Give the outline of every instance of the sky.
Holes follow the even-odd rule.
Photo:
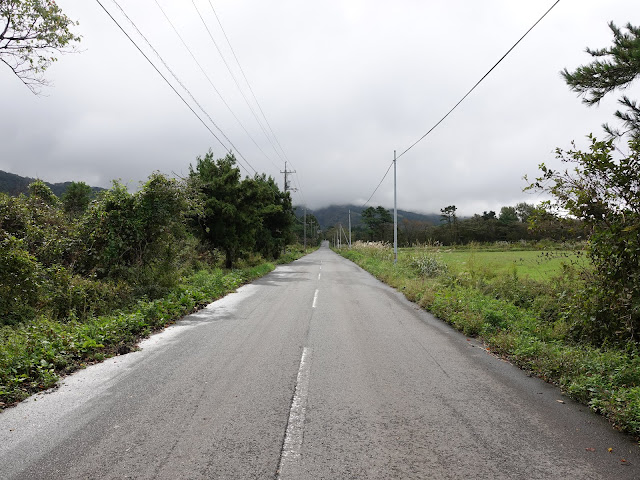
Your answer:
[[[237,0],[117,0],[122,10],[111,0],[99,0],[202,119],[202,123],[154,69],[95,0],[57,0],[64,13],[80,23],[72,30],[83,37],[76,52],[60,56],[45,76],[52,84],[36,96],[5,66],[0,64],[0,170],[53,182],[76,180],[107,188],[117,178],[134,190],[154,171],[185,177],[198,157],[212,150],[216,159],[233,150],[245,174],[264,173],[275,178],[282,189],[286,160],[295,204],[311,208],[347,204],[393,207],[394,190],[393,169],[382,182],[396,152],[402,153],[439,121],[530,27],[551,7],[555,0],[325,0],[321,2]],[[562,0],[447,119],[397,161],[397,208],[422,213],[438,213],[444,206],[455,205],[460,215],[471,215],[523,202],[538,203],[542,196],[523,191],[526,176],[535,177],[540,163],[558,167],[555,148],[586,147],[589,132],[603,138],[602,123],[612,122],[618,94],[611,94],[597,107],[587,107],[566,85],[559,72],[591,61],[584,48],[604,48],[612,43],[608,22],[639,24],[640,4],[637,0]],[[640,99],[640,86],[634,83],[625,93]],[[129,17],[154,48],[148,45],[121,11]],[[186,49],[171,22],[191,51]]]

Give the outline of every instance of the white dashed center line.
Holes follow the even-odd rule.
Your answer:
[[[310,372],[309,349],[305,347],[302,353],[293,400],[291,405],[290,412],[277,475],[278,480],[290,478],[295,478],[295,466],[300,457],[303,438]]]

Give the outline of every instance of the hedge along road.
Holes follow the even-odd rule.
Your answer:
[[[497,358],[421,310],[359,268],[325,247],[260,279],[143,342],[141,350],[105,361],[66,378],[59,390],[37,395],[0,415],[0,478],[48,479],[133,478],[323,479],[526,478],[640,479],[640,448],[601,418],[562,396],[560,391]]]

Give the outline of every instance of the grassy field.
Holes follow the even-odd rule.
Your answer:
[[[481,269],[496,275],[516,273],[520,277],[527,277],[533,280],[543,281],[562,273],[564,265],[585,265],[585,257],[582,251],[557,250],[553,251],[487,251],[483,250],[469,251],[443,250],[440,254],[444,262],[456,273]],[[412,254],[410,250],[404,254]]]
[[[490,351],[560,387],[565,393],[606,417],[619,429],[640,439],[640,351],[637,345],[595,345],[575,332],[571,311],[566,308],[568,298],[580,298],[582,281],[580,267],[588,267],[588,260],[583,253],[571,250],[553,249],[524,251],[517,250],[467,249],[456,250],[425,248],[400,249],[397,266],[393,264],[393,253],[387,245],[357,245],[340,253],[391,286],[403,292],[406,297],[466,334],[482,339]]]

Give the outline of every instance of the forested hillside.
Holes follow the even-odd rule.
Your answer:
[[[38,179],[24,177],[11,173],[0,170],[0,192],[5,193],[12,196],[16,196],[20,194],[27,194],[29,185]],[[73,182],[69,181],[60,183],[50,183],[45,181],[44,183],[56,196],[61,197]],[[96,193],[105,189],[98,187],[90,187],[93,192]]]

